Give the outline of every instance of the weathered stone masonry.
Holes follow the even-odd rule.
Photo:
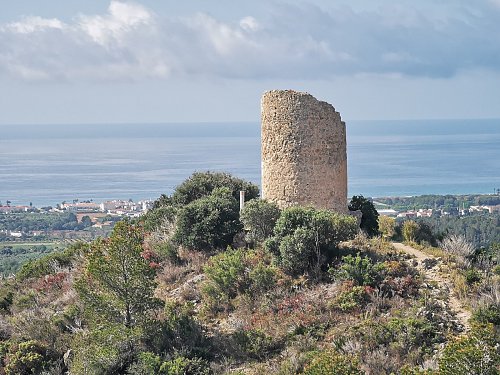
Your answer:
[[[306,205],[334,210],[343,213],[347,212],[347,163],[345,123],[341,119],[340,115],[332,105],[317,100],[309,94],[288,90],[274,90],[264,93],[262,100],[262,190],[263,198],[275,202],[282,208],[294,205]]]

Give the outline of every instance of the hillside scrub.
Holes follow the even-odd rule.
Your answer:
[[[84,244],[78,244],[61,253],[48,255],[28,265],[14,278],[0,280],[0,373],[11,374],[190,374],[297,374],[452,374],[482,373],[494,374],[498,366],[498,276],[494,271],[495,263],[471,258],[469,267],[460,269],[454,261],[442,265],[464,279],[465,298],[476,301],[471,321],[473,329],[464,333],[450,309],[444,288],[423,277],[415,266],[417,261],[396,251],[388,241],[359,233],[356,218],[307,207],[294,207],[280,211],[266,201],[249,200],[247,213],[240,218],[234,190],[202,183],[195,200],[173,204],[173,198],[164,196],[150,214],[134,222],[126,221],[118,223],[109,237]],[[234,237],[245,229],[251,243],[234,246]]]

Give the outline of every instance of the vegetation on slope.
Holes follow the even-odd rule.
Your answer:
[[[187,200],[164,196],[156,203],[156,208],[138,221],[118,223],[109,238],[74,245],[66,250],[29,263],[14,278],[1,280],[0,289],[0,373],[11,374],[160,374],[404,374],[498,374],[498,322],[493,305],[484,304],[474,312],[475,327],[468,333],[463,332],[446,305],[443,290],[421,277],[412,259],[395,251],[387,240],[392,236],[384,225],[378,225],[385,239],[357,234],[355,218],[306,207],[296,207],[280,211],[273,204],[251,199],[241,215],[235,203],[235,190],[244,186],[254,192],[257,188],[225,174],[200,173],[180,190]],[[493,264],[478,269],[480,279],[488,277],[490,285],[499,285]]]

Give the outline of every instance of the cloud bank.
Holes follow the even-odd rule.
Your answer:
[[[335,76],[368,74],[444,78],[451,77],[460,72],[474,70],[500,70],[500,2],[496,0],[483,0],[474,2],[474,9],[465,4],[454,15],[437,17],[413,7],[390,6],[368,11],[357,11],[347,6],[332,7],[327,9],[305,4],[301,6],[270,2],[268,16],[257,18],[251,15],[230,21],[223,21],[211,15],[200,13],[185,17],[164,17],[138,3],[112,0],[105,15],[78,15],[69,22],[32,16],[0,25],[0,75],[28,81],[122,80],[165,79],[172,77],[213,77],[245,79],[327,79]]]

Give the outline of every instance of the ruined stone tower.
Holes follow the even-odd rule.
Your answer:
[[[347,164],[345,124],[332,105],[319,101],[309,94],[288,90],[275,90],[264,93],[261,101],[262,123],[262,190],[263,198],[275,202],[282,208],[294,205],[306,205],[334,210],[343,213],[347,212]]]

